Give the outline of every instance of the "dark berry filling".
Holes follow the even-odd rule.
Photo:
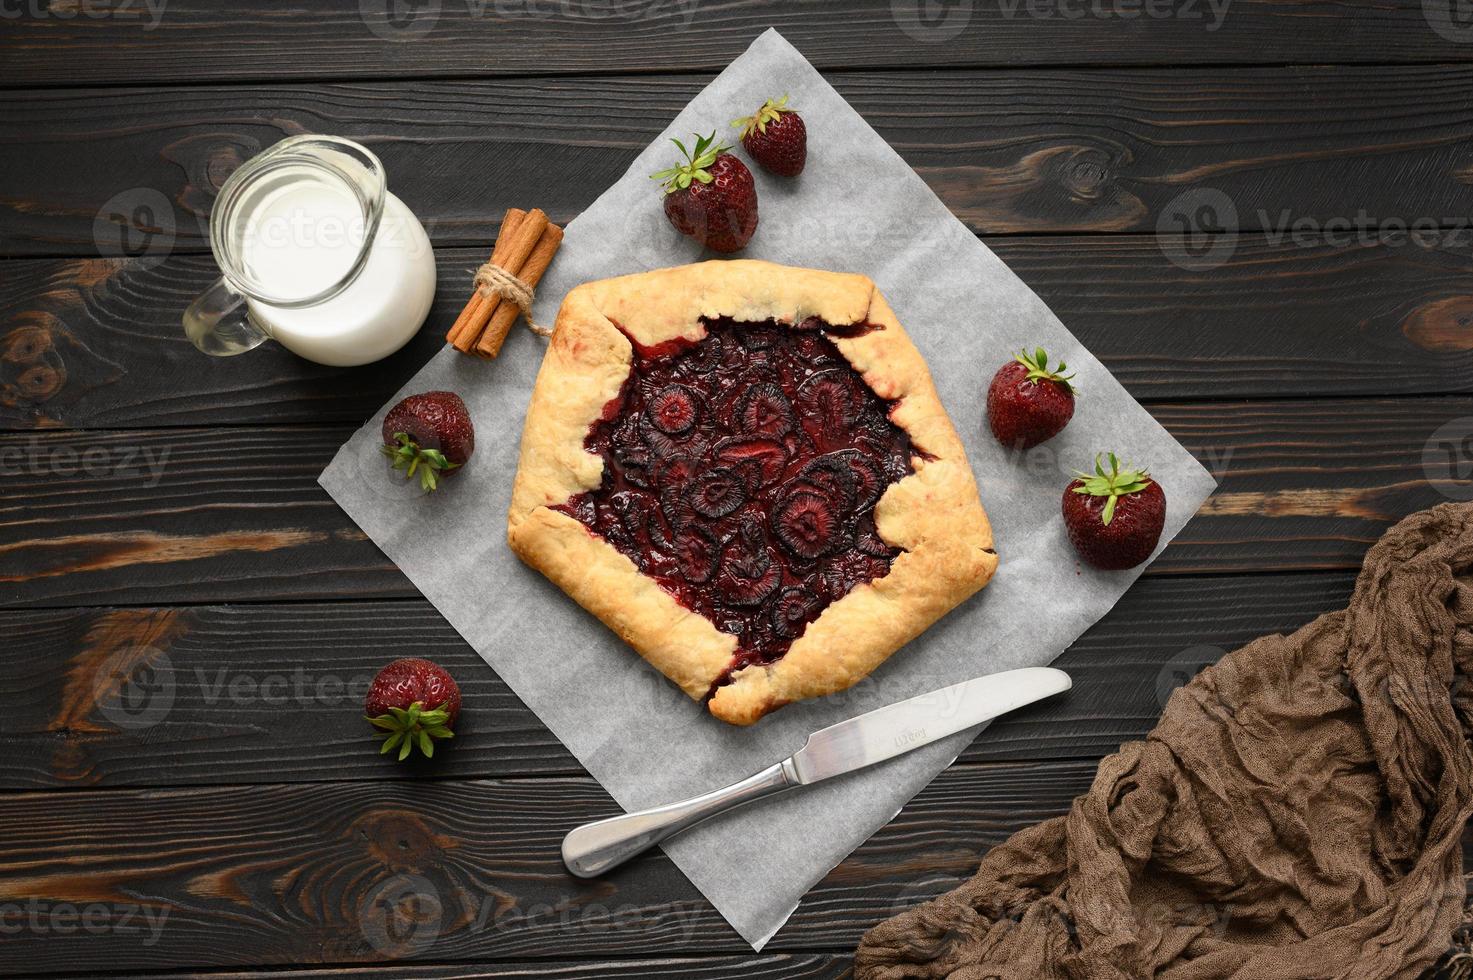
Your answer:
[[[886,544],[876,530],[873,508],[887,487],[913,471],[909,437],[888,417],[892,404],[876,396],[839,352],[828,335],[869,327],[833,327],[811,317],[794,329],[768,322],[711,321],[700,342],[674,342],[647,349],[636,345],[630,375],[619,394],[590,429],[584,446],[605,460],[603,484],[558,507],[604,538],[685,605],[738,639],[738,654],[728,672],[780,658],[824,608],[860,584],[886,575],[899,551]]]

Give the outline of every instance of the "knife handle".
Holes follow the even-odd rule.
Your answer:
[[[619,865],[664,840],[718,814],[799,785],[790,760],[785,760],[732,785],[683,801],[585,824],[574,829],[564,838],[561,850],[565,865],[573,875],[583,878],[594,877]]]

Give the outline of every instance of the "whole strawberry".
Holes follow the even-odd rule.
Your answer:
[[[399,761],[406,759],[416,747],[427,757],[433,756],[434,740],[453,738],[452,729],[460,711],[461,697],[458,685],[444,669],[430,661],[418,658],[405,658],[390,662],[372,680],[364,704],[365,719],[381,731],[374,736],[384,740],[379,753],[387,753],[397,747]]]
[[[1108,453],[1109,472],[1105,471],[1099,456],[1095,457],[1095,474],[1079,474],[1063,493],[1062,511],[1069,539],[1081,558],[1092,566],[1107,570],[1120,570],[1133,567],[1145,561],[1155,549],[1164,525],[1166,506],[1165,495],[1159,483],[1150,479],[1147,471],[1128,466],[1122,470],[1115,453]]]
[[[727,151],[731,148],[716,142],[714,130],[710,136],[698,137],[692,152],[678,140],[672,140],[685,156],[685,162],[651,176],[665,183],[664,212],[677,230],[716,251],[726,253],[736,252],[745,247],[755,231],[759,219],[755,183],[747,166]]]
[[[1059,433],[1073,417],[1076,391],[1070,382],[1073,376],[1064,374],[1068,366],[1061,360],[1053,370],[1049,370],[1046,351],[1039,347],[1031,354],[1023,351],[997,371],[990,385],[987,398],[987,416],[992,433],[1003,446],[1018,449],[1032,448]]]
[[[418,473],[422,488],[427,492],[437,489],[439,478],[452,475],[467,462],[474,450],[474,428],[463,400],[456,394],[446,391],[433,391],[404,398],[386,414],[382,427],[382,453],[392,461],[392,469],[404,472],[407,480]]]
[[[779,176],[793,177],[802,173],[806,160],[806,125],[796,111],[786,108],[788,96],[784,95],[780,100],[767,100],[754,115],[733,121],[732,126],[742,126],[742,144],[752,158],[767,171]]]

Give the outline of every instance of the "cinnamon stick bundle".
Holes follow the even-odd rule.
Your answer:
[[[488,265],[493,266],[531,289],[539,282],[554,257],[563,237],[563,229],[550,223],[542,210],[525,211],[514,208],[505,213]],[[517,302],[506,299],[493,284],[478,287],[447,334],[446,340],[459,351],[490,359],[497,356],[513,323],[523,311]]]

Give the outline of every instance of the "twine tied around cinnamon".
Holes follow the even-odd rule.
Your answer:
[[[531,320],[531,312],[535,299],[535,288],[492,261],[487,261],[475,272],[474,283],[481,296],[488,297],[494,294],[514,304],[522,311],[526,324],[532,332],[544,337],[550,337],[553,331]]]
[[[463,353],[472,353],[483,358],[496,358],[513,323],[519,315],[526,314],[529,328],[539,335],[550,336],[552,331],[531,321],[530,314],[537,284],[550,264],[562,240],[564,230],[550,223],[542,210],[509,209],[505,215],[490,259],[477,270],[474,276],[475,289],[469,301],[446,336],[447,342]]]

